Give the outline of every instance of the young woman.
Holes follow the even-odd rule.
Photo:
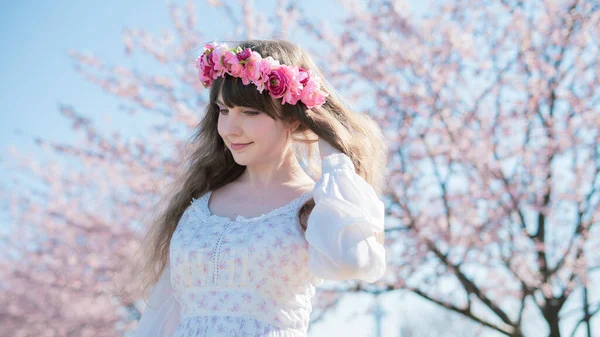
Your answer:
[[[192,142],[193,148],[163,212],[156,218],[147,236],[145,269],[153,286],[136,333],[137,337],[162,336],[246,337],[250,336],[293,337],[306,336],[315,288],[325,280],[358,279],[373,283],[384,275],[386,266],[383,242],[384,206],[378,195],[382,190],[386,151],[379,128],[368,116],[347,111],[307,53],[291,43],[283,41],[245,41],[232,50],[222,44],[208,44],[196,64],[201,82],[210,89],[210,101]]]

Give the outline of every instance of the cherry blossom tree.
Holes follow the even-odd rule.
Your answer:
[[[427,300],[466,316],[500,334],[510,336],[538,335],[560,336],[565,334],[561,314],[567,303],[580,308],[577,317],[590,332],[590,318],[598,312],[598,301],[591,307],[587,298],[573,297],[574,292],[590,288],[599,261],[597,236],[599,216],[598,197],[600,119],[598,51],[599,4],[592,1],[458,1],[437,7],[418,24],[398,2],[371,3],[366,7],[355,7],[339,36],[323,36],[334,49],[347,51],[337,58],[348,67],[332,70],[341,83],[352,83],[351,78],[362,78],[369,86],[368,95],[375,103],[367,108],[379,117],[388,133],[393,155],[389,165],[390,173],[388,214],[395,224],[388,227],[390,263],[388,277],[380,285],[384,290],[407,289]],[[542,319],[546,325],[528,330],[524,318]],[[356,95],[366,95],[364,88],[359,87]],[[575,329],[582,324],[572,323],[570,328]]]
[[[386,193],[388,273],[377,283],[348,282],[326,283],[315,299],[314,323],[349,292],[384,293],[406,291],[481,325],[490,335],[521,336],[571,336],[592,331],[593,316],[600,310],[596,287],[600,242],[598,238],[600,150],[599,40],[600,6],[596,1],[446,1],[417,12],[400,1],[339,1],[344,17],[332,27],[300,5],[281,0],[260,9],[247,2],[211,1],[167,6],[175,30],[157,36],[136,28],[123,30],[124,51],[133,58],[138,54],[152,57],[157,67],[136,69],[110,65],[95,57],[74,51],[68,53],[79,73],[122,102],[120,112],[144,120],[143,133],[134,137],[118,132],[103,132],[75,107],[63,105],[59,109],[81,138],[76,144],[64,144],[36,137],[36,142],[62,161],[41,162],[15,150],[12,162],[23,188],[7,196],[15,229],[1,240],[7,251],[0,259],[0,325],[14,336],[120,336],[135,328],[143,305],[135,284],[127,284],[133,273],[130,263],[143,234],[144,213],[153,205],[161,189],[179,169],[179,157],[206,104],[206,94],[192,67],[210,28],[196,18],[197,13],[217,9],[239,31],[223,30],[223,40],[279,37],[293,39],[313,53],[330,80],[356,110],[369,112],[384,128],[390,148],[389,183]],[[36,187],[24,181],[32,178],[38,182]]]

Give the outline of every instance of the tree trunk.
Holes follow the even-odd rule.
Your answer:
[[[560,306],[554,306],[550,304],[552,300],[549,300],[547,306],[543,309],[543,314],[548,324],[550,331],[548,337],[561,337],[560,331],[559,324],[559,316]]]

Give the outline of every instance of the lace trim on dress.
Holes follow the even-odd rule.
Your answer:
[[[277,215],[284,213],[290,210],[295,209],[311,197],[312,197],[313,191],[312,190],[304,193],[291,201],[287,204],[255,217],[245,217],[239,214],[234,221],[228,217],[212,214],[208,206],[208,202],[213,191],[209,191],[199,198],[193,198],[191,203],[195,214],[201,219],[211,218],[231,222],[236,222],[259,221]]]

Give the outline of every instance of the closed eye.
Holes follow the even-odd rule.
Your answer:
[[[243,113],[250,116],[254,116],[259,114],[262,112],[251,110],[244,110]],[[223,108],[219,109],[219,113],[223,115],[227,115],[229,111],[228,109],[221,109]]]

